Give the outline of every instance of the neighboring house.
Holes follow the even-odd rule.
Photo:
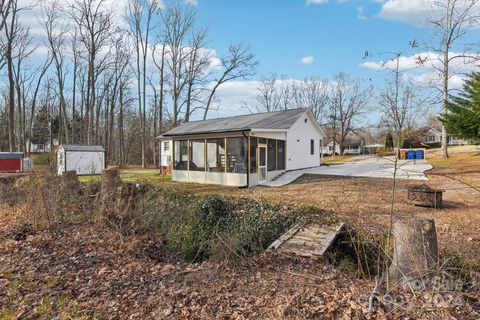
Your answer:
[[[185,123],[163,134],[159,139],[163,141],[173,140],[172,167],[172,179],[176,181],[217,184],[241,187],[255,186],[263,182],[271,181],[286,171],[320,166],[322,153],[322,141],[327,137],[309,109],[293,109],[282,111],[238,116]]]
[[[57,150],[57,172],[59,176],[65,171],[76,171],[78,175],[101,174],[105,167],[105,150],[102,146],[90,145],[60,145]]]
[[[33,153],[41,153],[50,152],[52,149],[52,147],[49,139],[44,141],[42,140],[36,139],[32,139],[30,146],[30,152]],[[52,139],[53,145],[53,147],[57,147],[59,143],[57,139]],[[29,142],[28,138],[27,140],[26,145],[26,150],[28,150]]]
[[[440,128],[428,127],[424,127],[426,128],[421,128],[425,133],[425,139],[424,143],[428,145],[440,144],[441,142],[442,137],[442,133]],[[448,145],[462,145],[469,144],[469,142],[458,138],[453,135],[448,135],[447,137],[447,141]]]
[[[326,155],[332,155],[333,153],[334,146],[334,142],[335,141],[331,140],[323,147],[323,154]],[[340,153],[340,144],[337,140],[335,143],[335,154],[339,155]]]
[[[363,137],[353,132],[349,132],[346,137],[342,147],[343,149],[343,154],[361,154],[363,149],[363,147],[365,144]]]

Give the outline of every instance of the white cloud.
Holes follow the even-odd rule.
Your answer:
[[[306,0],[306,4],[323,4],[328,2],[328,0]]]
[[[426,24],[430,17],[435,17],[441,14],[441,9],[435,4],[446,2],[446,0],[387,0],[382,2],[381,3],[381,9],[378,16],[383,19],[399,21],[416,24]],[[456,11],[462,11],[461,9],[466,7],[472,0],[459,0],[455,6],[460,9]],[[476,5],[475,11],[478,14],[480,10],[480,3]]]
[[[194,6],[198,5],[198,0],[185,0],[185,4],[186,3],[190,5]]]
[[[314,63],[315,59],[314,56],[304,56],[306,57],[302,57],[299,62],[301,64],[310,64]]]
[[[401,56],[399,59],[399,70],[404,73],[404,79],[416,84],[424,86],[438,86],[442,78],[440,71],[443,66],[438,53],[430,52],[424,52],[408,56]],[[466,75],[476,69],[480,66],[480,62],[472,58],[466,59],[462,58],[452,59],[450,66],[450,75],[449,83],[452,88],[461,88]],[[397,62],[396,59],[381,61],[368,61],[359,65],[361,67],[377,71],[388,70],[395,70]],[[451,52],[450,57],[460,56],[465,54],[458,52]]]

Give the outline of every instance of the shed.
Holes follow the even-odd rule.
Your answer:
[[[78,175],[83,175],[100,174],[105,168],[105,150],[102,146],[94,145],[60,145],[57,151],[57,158],[58,168],[57,172],[60,176],[65,171],[76,171]]]
[[[0,152],[0,172],[13,172],[22,171],[23,167],[22,165],[23,163],[23,153],[21,152]]]
[[[326,136],[310,109],[291,109],[276,112],[252,114],[199,121],[188,122],[165,133],[159,139],[165,141],[173,141],[172,150],[172,180],[179,181],[216,184],[242,187],[253,186],[272,180],[287,171],[320,166],[322,157],[323,143]]]

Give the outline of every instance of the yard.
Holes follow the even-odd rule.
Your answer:
[[[374,286],[373,280],[357,278],[348,268],[332,266],[326,262],[299,258],[288,258],[266,253],[231,262],[211,260],[197,263],[163,261],[151,257],[160,247],[150,239],[141,236],[120,240],[114,233],[91,222],[74,221],[63,225],[53,232],[41,231],[28,235],[24,241],[13,241],[12,230],[17,224],[19,211],[13,210],[7,203],[0,203],[0,319],[33,318],[47,319],[56,318],[103,319],[119,318],[202,319],[230,318],[235,319],[253,318],[257,319],[368,318],[382,319],[399,317],[398,309],[388,311],[379,309],[373,316],[368,316],[368,297]],[[273,188],[261,187],[242,189],[208,185],[177,183],[150,170],[129,169],[122,172],[122,180],[130,182],[148,182],[177,189],[187,189],[196,194],[219,194],[257,199],[262,203],[282,203],[286,206],[312,205],[333,213],[344,221],[350,222],[363,235],[383,235],[387,230],[391,200],[392,180],[330,176],[304,176],[287,186]],[[398,180],[394,214],[403,216],[414,215],[432,217],[436,221],[443,258],[459,255],[466,261],[469,268],[479,268],[480,246],[480,193],[476,188],[480,187],[480,155],[477,149],[451,149],[451,159],[444,161],[436,151],[429,154],[429,160],[435,167],[428,174],[427,185],[444,189],[445,208],[438,210],[411,206],[406,200],[406,187],[420,183],[413,180]],[[448,302],[429,309],[427,317],[446,319],[453,315],[447,312]],[[470,309],[458,308],[453,311],[457,318],[475,319],[479,316]],[[426,307],[428,298],[418,295],[407,299]],[[96,181],[97,177],[81,177],[84,182]]]

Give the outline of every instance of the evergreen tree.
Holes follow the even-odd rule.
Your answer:
[[[393,149],[394,145],[393,136],[391,132],[388,132],[385,139],[385,148],[386,150],[390,150]]]
[[[442,115],[441,120],[445,125],[449,133],[463,139],[479,142],[480,140],[480,73],[476,72],[470,74],[464,85],[462,91],[458,96],[452,97],[451,101],[447,103],[448,114]]]

